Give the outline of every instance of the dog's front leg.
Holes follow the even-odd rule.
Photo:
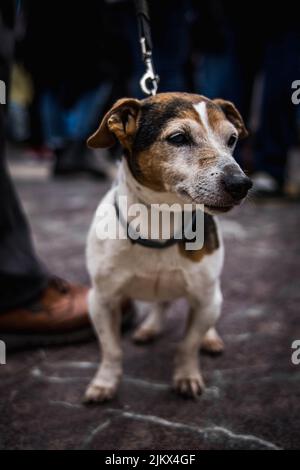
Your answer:
[[[85,402],[99,402],[111,399],[114,395],[117,389],[122,372],[121,328],[121,303],[119,298],[113,297],[108,298],[94,288],[89,292],[89,307],[90,315],[100,343],[102,355],[100,366],[94,378],[87,389],[85,396]]]
[[[203,339],[210,328],[214,326],[220,314],[222,299],[222,295],[220,290],[219,283],[215,283],[205,294],[205,299],[198,298],[193,295],[191,298],[191,306],[185,336],[178,349],[175,360],[175,369],[173,383],[176,390],[183,395],[193,397],[198,395],[204,390],[204,382],[200,371],[198,353],[199,355],[199,349]]]

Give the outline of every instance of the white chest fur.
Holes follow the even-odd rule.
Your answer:
[[[192,291],[205,292],[209,285],[219,277],[222,268],[223,256],[223,249],[222,245],[210,255],[205,255],[200,262],[194,262],[182,256],[177,245],[162,249],[154,249],[134,244],[129,240],[98,240],[96,232],[97,217],[95,217],[88,238],[87,254],[88,268],[93,282],[98,284],[99,289],[109,296],[115,292],[130,298],[150,301],[163,300],[168,300],[187,295]],[[134,202],[134,195],[131,182],[129,186],[123,184],[127,169],[121,168],[121,184],[114,186],[107,194],[100,204],[114,204],[114,199],[121,185],[122,196],[128,194],[128,199]]]

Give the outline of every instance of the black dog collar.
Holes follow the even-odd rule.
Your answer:
[[[128,237],[133,244],[138,244],[150,248],[161,249],[169,247],[174,245],[180,242],[191,242],[194,240],[189,240],[185,238],[178,239],[173,237],[167,240],[163,241],[153,240],[140,237],[136,239],[131,238],[129,232],[129,224],[124,219],[121,213],[118,205],[116,199],[114,203],[117,217],[118,218],[125,229],[126,229]],[[194,231],[196,224],[196,211],[193,211],[191,227],[190,228]]]

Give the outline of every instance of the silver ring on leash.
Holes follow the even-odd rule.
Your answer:
[[[146,70],[145,74],[142,77],[140,81],[140,85],[143,92],[147,95],[152,95],[152,96],[156,95],[158,87],[158,80],[159,80],[158,76],[154,73],[153,66],[151,58],[151,55],[150,57],[146,57],[144,63],[145,61]]]
[[[159,80],[159,76],[155,73],[152,58],[152,48],[149,44],[149,37],[147,42],[145,35],[141,35],[140,40],[143,61],[145,65],[146,70],[140,81],[140,86],[143,92],[144,93],[149,96],[154,96],[157,92]],[[148,37],[150,34],[150,29],[148,32]]]

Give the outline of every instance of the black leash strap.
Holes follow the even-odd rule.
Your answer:
[[[157,91],[159,78],[156,74],[154,68],[152,58],[152,48],[153,50],[151,35],[150,19],[147,1],[145,0],[135,0],[135,5],[138,24],[140,44],[141,44],[142,58],[145,65],[146,71],[142,77],[140,81],[140,85],[143,92],[147,95],[155,95]]]
[[[138,19],[138,23],[139,33],[140,38],[145,38],[145,44],[146,50],[151,51],[153,49],[151,36],[150,19],[149,11],[147,1],[145,0],[135,0],[136,14]]]

